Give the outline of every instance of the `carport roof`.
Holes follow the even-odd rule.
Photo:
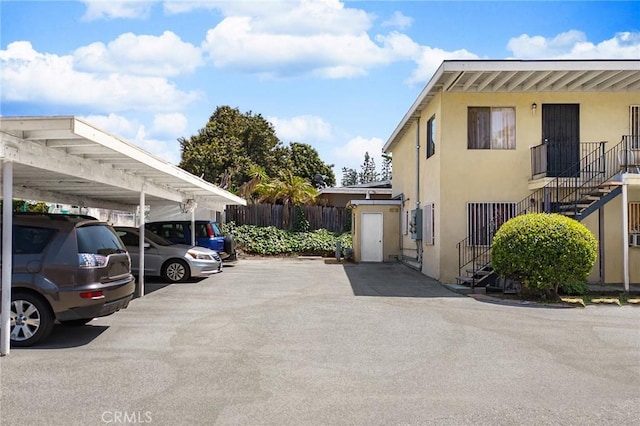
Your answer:
[[[146,204],[155,205],[181,203],[196,200],[198,207],[222,211],[226,205],[246,205],[246,201],[130,143],[103,131],[83,120],[73,116],[58,116],[54,117],[0,117],[0,159],[13,161],[13,189],[15,198],[46,201],[90,207],[99,207],[131,211],[140,203],[140,192],[144,188]]]

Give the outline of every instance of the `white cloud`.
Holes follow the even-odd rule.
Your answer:
[[[394,60],[408,59],[404,50],[396,51],[396,47],[405,47],[406,43],[400,44],[389,42],[401,38],[395,34],[371,38],[367,32],[372,26],[373,17],[359,9],[345,7],[343,3],[335,0],[321,1],[281,2],[251,2],[251,8],[244,2],[224,2],[220,7],[225,17],[217,26],[209,30],[202,46],[216,67],[273,77],[303,75],[335,79],[367,75],[369,68],[388,64]]]
[[[181,114],[159,114],[154,117],[152,129],[147,131],[146,126],[135,119],[131,119],[115,114],[106,115],[90,115],[81,118],[105,131],[139,147],[148,152],[160,158],[173,164],[179,164],[181,155],[179,142],[177,142],[177,138],[186,126],[186,118]]]
[[[199,48],[183,41],[174,33],[166,30],[161,36],[137,35],[130,33],[122,34],[106,45],[100,41],[78,48],[74,53],[74,60],[79,70],[97,72],[124,72],[142,75],[161,76],[175,76],[187,72],[192,72],[203,63],[202,56]]]
[[[539,36],[531,36],[524,34],[509,40],[507,47],[517,59],[637,59],[640,55],[640,32],[622,32],[615,34],[612,38],[596,44],[587,40],[586,34],[576,30],[571,30],[550,38]]]
[[[140,19],[147,18],[155,1],[145,1],[141,0],[127,1],[103,0],[84,0],[83,2],[86,6],[86,11],[82,18],[85,21],[90,21],[102,19],[106,19],[125,18],[130,19],[135,18]]]
[[[156,137],[178,139],[178,138],[186,135],[188,121],[185,115],[181,113],[173,112],[175,113],[161,114],[156,114],[153,121],[153,125],[150,134]]]
[[[20,41],[9,44],[6,50],[0,50],[0,84],[3,88],[1,95],[3,101],[36,102],[43,104],[78,105],[112,111],[137,110],[157,111],[178,110],[200,97],[198,93],[181,91],[165,78],[157,77],[143,77],[117,73],[97,74],[83,72],[76,70],[73,56],[62,56],[34,51],[30,42]]]
[[[345,167],[351,168],[360,171],[360,167],[364,160],[364,156],[366,152],[373,158],[379,170],[382,163],[381,156],[383,144],[383,140],[379,138],[375,137],[369,139],[359,136],[348,141],[345,145],[333,150],[332,156],[335,160],[336,168],[336,172]]]
[[[409,84],[423,83],[432,77],[434,73],[441,64],[444,59],[478,59],[478,55],[472,53],[464,49],[448,52],[444,50],[425,46],[421,46],[416,61],[418,66],[407,80]]]
[[[382,23],[382,26],[395,27],[401,29],[405,29],[410,27],[413,23],[413,18],[407,16],[396,10],[391,17]]]
[[[309,115],[301,115],[289,119],[285,119],[274,117],[267,117],[267,120],[273,124],[278,138],[285,143],[292,142],[310,143],[317,142],[323,142],[330,141],[332,137],[332,126],[320,117]]]

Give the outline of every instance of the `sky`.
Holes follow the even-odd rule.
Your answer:
[[[314,146],[323,161],[332,165],[339,186],[343,167],[359,170],[367,151],[381,168],[381,148],[444,59],[640,59],[640,1],[445,1],[232,0],[222,1],[0,1],[0,116],[75,115],[176,165],[182,157],[178,138],[188,138],[204,127],[217,107],[225,105],[261,115],[272,124],[284,146],[294,141]]]

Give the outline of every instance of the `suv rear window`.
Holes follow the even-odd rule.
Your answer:
[[[78,249],[79,253],[85,253],[105,255],[106,256],[116,252],[120,252],[125,250],[118,237],[109,227],[102,225],[89,225],[77,228],[77,235]]]
[[[16,225],[13,229],[13,252],[16,254],[38,254],[42,252],[48,244],[51,239],[56,232],[56,229],[25,226]]]

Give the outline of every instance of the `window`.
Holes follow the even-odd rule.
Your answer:
[[[425,205],[423,211],[423,240],[424,244],[429,245],[434,245],[435,238],[434,237],[434,230],[435,226],[434,217],[434,204],[430,203]]]
[[[511,107],[468,107],[468,149],[515,149],[516,145],[515,134],[515,109]]]
[[[427,123],[427,141],[426,154],[426,158],[429,158],[435,154],[435,146],[436,128],[435,115],[429,119]]]
[[[640,233],[640,202],[630,202],[628,205],[628,231],[631,233]]]
[[[132,246],[136,247],[139,246],[139,236],[126,231],[121,230],[117,230],[117,233],[120,238],[126,247],[127,246]]]
[[[106,256],[118,252],[125,252],[124,247],[112,228],[99,224],[95,225],[89,225],[78,227],[76,230],[78,249],[79,253],[101,254]]]
[[[498,229],[508,220],[516,216],[516,203],[506,203],[502,202],[496,203],[478,203],[472,202],[467,204],[467,234],[470,239],[470,244],[477,246],[488,246],[493,242],[493,237]]]
[[[13,252],[16,254],[38,254],[42,252],[48,244],[51,239],[56,232],[55,229],[24,226],[14,226],[13,231]]]
[[[631,105],[630,108],[630,124],[631,146],[632,149],[640,149],[640,105]]]

